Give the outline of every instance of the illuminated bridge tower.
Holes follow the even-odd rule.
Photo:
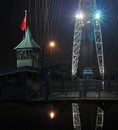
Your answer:
[[[100,75],[103,80],[104,78],[104,62],[103,49],[103,45],[101,29],[100,22],[100,14],[101,14],[100,10],[97,9],[96,0],[80,0],[79,3],[78,11],[76,16],[76,20],[74,34],[73,44],[72,61],[72,77],[76,77],[78,72],[79,63],[80,51],[81,48],[80,47],[82,43],[82,39],[84,35],[84,31],[89,25],[89,30],[94,34],[93,36],[95,44],[96,49],[97,59],[99,70]]]
[[[97,9],[96,0],[79,0],[78,13],[77,11],[76,20],[74,34],[73,44],[72,61],[72,78],[76,78],[76,77],[78,73],[79,62],[80,52],[81,47],[80,47],[83,41],[83,39],[82,41],[85,31],[83,30],[87,30],[89,26],[89,31],[88,31],[85,33],[93,32],[94,35],[93,36],[95,44],[96,49],[97,59],[99,70],[100,75],[103,80],[104,78],[104,62],[103,49],[103,45],[101,29],[100,22],[100,14],[101,14],[100,10]],[[81,130],[81,122],[79,108],[79,104],[73,103],[72,102],[72,107],[73,121],[73,125],[75,130]],[[98,110],[96,120],[96,130],[102,130],[103,126],[103,118],[104,114],[102,110],[101,111],[100,113]],[[86,39],[85,43],[87,41]]]

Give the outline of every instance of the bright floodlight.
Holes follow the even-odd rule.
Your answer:
[[[98,10],[95,15],[95,17],[96,19],[100,19],[101,14],[102,13]]]
[[[78,14],[77,13],[76,18],[81,19],[83,19],[83,14]]]
[[[95,16],[98,20],[100,18],[100,14],[96,14]]]
[[[84,12],[81,11],[77,12],[76,17],[76,18],[81,19],[85,18],[84,17],[83,13]]]

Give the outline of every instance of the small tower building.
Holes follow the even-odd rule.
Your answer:
[[[27,66],[35,68],[40,68],[40,48],[38,44],[32,39],[30,31],[28,27],[27,28],[25,32],[25,35],[23,39],[14,49],[16,50],[17,64],[17,68]]]

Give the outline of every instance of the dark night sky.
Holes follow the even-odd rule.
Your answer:
[[[0,33],[1,38],[0,59],[0,70],[14,68],[16,65],[15,57],[15,53],[13,49],[22,39],[24,33],[20,30],[20,26],[24,16],[24,10],[29,8],[28,1],[28,0],[23,1],[17,0],[18,1],[13,0],[11,1],[1,1],[0,8],[0,14],[1,18],[0,22],[1,26]],[[117,25],[118,19],[117,13],[118,7],[118,3],[114,0],[110,4],[110,0],[99,0],[98,3],[98,8],[102,10],[104,16],[103,20],[101,24],[102,28],[103,39],[104,49],[105,67],[106,71],[108,71],[114,68],[117,68],[118,64],[117,60],[116,60],[118,53],[117,49],[118,47],[118,29]],[[68,2],[68,0],[66,0],[62,2],[62,8],[60,12],[56,12],[61,14],[59,14],[60,16],[58,22],[58,32],[56,38],[58,45],[60,51],[54,56],[54,64],[58,64],[59,63],[63,65],[63,64],[70,67],[64,67],[64,68],[66,72],[66,68],[68,68],[67,71],[70,72],[71,70],[71,61],[72,49],[73,35],[74,29],[75,17],[74,17],[77,6],[78,0],[73,0],[73,2]],[[32,15],[32,21],[31,30],[32,36],[35,40],[36,38],[36,30],[32,30],[35,28],[35,16],[37,15]],[[31,12],[34,13],[33,11],[34,7],[33,4],[31,8]],[[39,13],[36,14],[39,15]]]
[[[44,108],[45,105],[31,106],[26,105],[22,104],[0,104],[0,129],[2,128],[3,130],[7,129],[18,130],[45,130],[50,127],[50,130],[72,130],[72,124],[71,105],[68,105],[60,111],[58,117],[54,120],[50,120],[47,116],[47,112]],[[0,31],[0,70],[10,69],[15,67],[16,63],[15,62],[15,53],[13,49],[22,39],[24,33],[20,30],[20,25],[24,16],[24,10],[28,8],[28,0],[1,0],[0,5],[0,18],[1,16],[0,23],[1,26]],[[118,5],[116,2],[116,0],[112,0],[113,10],[114,17],[112,14],[111,9],[109,3],[106,2],[106,0],[98,0],[99,2],[99,6],[103,11],[105,16],[102,24],[102,28],[104,45],[105,65],[106,69],[118,68],[117,56],[118,54],[118,25],[116,28],[115,24],[116,24],[115,20],[116,20],[118,24],[118,18],[117,13],[118,9]],[[63,8],[61,12],[61,18],[59,26],[59,32],[57,37],[58,43],[60,50],[60,52],[56,55],[58,60],[54,63],[59,63],[66,64],[67,66],[71,66],[71,57],[74,23],[73,15],[76,9],[76,7],[75,3],[77,3],[77,0],[64,0],[63,4]],[[118,105],[112,107],[114,108],[109,108],[106,113],[105,118],[105,130],[118,130],[117,122],[118,112]],[[33,35],[35,35],[34,31],[33,33],[32,31]],[[70,67],[69,67],[68,71],[70,71]]]

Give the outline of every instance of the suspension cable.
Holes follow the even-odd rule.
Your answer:
[[[114,10],[112,1],[110,0],[108,0],[108,1],[110,8],[112,16],[111,14],[112,18],[112,22],[113,20],[112,25],[113,29],[114,27],[114,32],[113,33],[116,39],[117,35],[118,37],[118,32],[116,20],[114,19],[116,19],[116,15],[114,14],[115,10]]]

